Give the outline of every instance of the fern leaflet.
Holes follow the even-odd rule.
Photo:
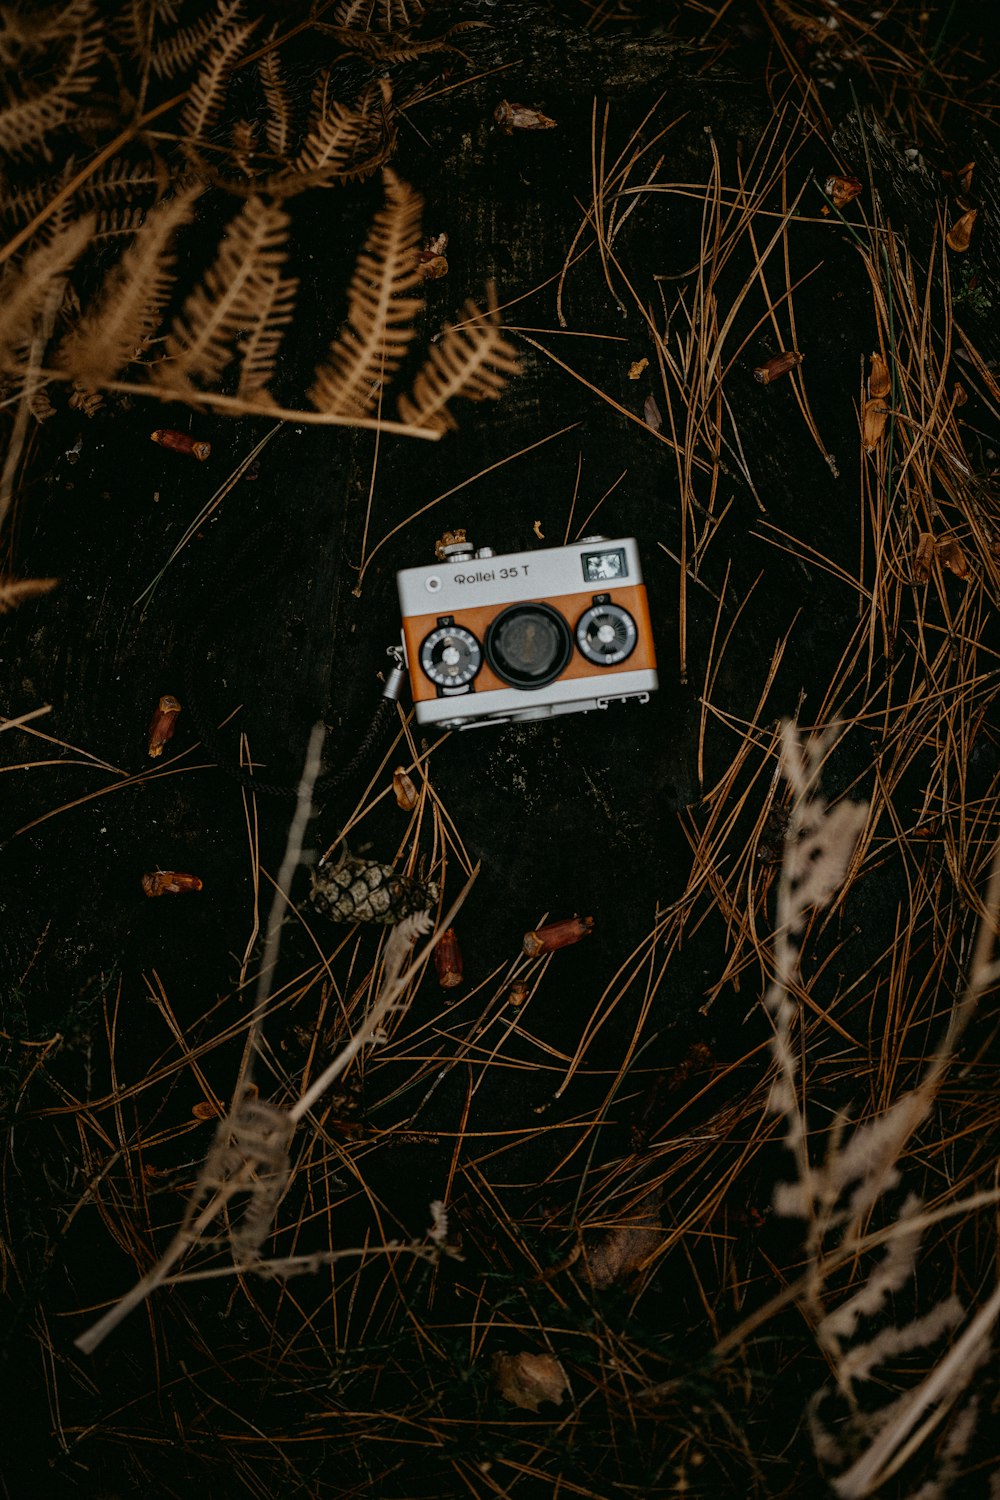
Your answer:
[[[89,243],[94,223],[91,215],[71,223],[29,254],[19,270],[8,268],[0,283],[0,369],[15,370],[22,364],[34,337],[36,321],[68,271]]]
[[[414,334],[413,321],[423,305],[423,297],[407,294],[423,280],[418,261],[420,244],[422,200],[389,169],[385,170],[386,205],[375,215],[365,246],[358,258],[349,291],[348,325],[331,347],[329,362],[319,367],[308,397],[321,412],[363,416],[373,408],[381,385],[387,383],[399,365]]]
[[[75,97],[92,87],[96,79],[95,68],[102,54],[103,40],[100,22],[93,17],[93,3],[89,0],[87,4],[73,7],[73,12],[81,17],[78,29],[73,33],[68,59],[48,87],[11,102],[0,113],[0,150],[12,156],[26,156],[40,150],[49,157],[45,136],[66,124],[72,114],[76,113]]]
[[[273,49],[265,54],[259,61],[258,67],[268,109],[268,115],[265,126],[266,136],[270,150],[280,157],[285,157],[289,151],[291,131],[291,107],[286,85],[281,73],[277,50]]]
[[[215,12],[184,28],[155,48],[152,54],[152,67],[159,77],[170,78],[200,60],[209,42],[213,41],[242,19],[242,0],[218,0]]]
[[[92,310],[62,344],[57,362],[89,387],[98,386],[113,378],[143,344],[157,332],[159,322],[173,285],[171,241],[177,229],[189,221],[200,189],[194,186],[153,209],[119,263],[110,272]]]
[[[399,397],[398,410],[404,421],[443,432],[457,426],[447,404],[456,397],[477,401],[499,398],[509,377],[520,372],[516,348],[502,335],[494,287],[491,282],[487,288],[487,309],[484,314],[470,298],[464,305],[465,320],[457,326],[445,324],[443,333],[415,380],[410,394]]]
[[[224,100],[226,84],[235,62],[244,50],[248,39],[256,27],[256,22],[230,27],[214,40],[210,60],[200,71],[180,114],[180,127],[188,138],[195,140],[202,138],[216,121]]]
[[[227,229],[215,261],[199,287],[189,296],[166,341],[167,362],[157,368],[158,380],[182,393],[196,382],[206,385],[214,384],[235,355],[235,341],[242,337],[252,357],[249,377],[256,390],[270,374],[282,327],[289,320],[296,283],[281,277],[289,218],[277,207],[251,197]]]

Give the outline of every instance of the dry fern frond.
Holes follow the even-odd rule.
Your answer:
[[[289,219],[278,207],[252,197],[227,228],[215,261],[199,287],[190,295],[166,342],[167,362],[158,367],[158,380],[182,393],[196,382],[208,386],[217,380],[238,351],[245,359],[239,394],[244,394],[245,381],[256,391],[270,375],[283,326],[289,321],[297,282],[281,277]],[[246,341],[237,352],[236,340],[242,336]]]
[[[291,103],[285,82],[282,76],[279,57],[276,49],[266,53],[259,61],[258,68],[268,110],[265,131],[269,149],[279,157],[285,157],[289,152],[291,137]]]
[[[481,27],[485,23],[473,22],[459,23],[442,36],[421,42],[408,36],[397,36],[368,31],[351,30],[320,22],[314,23],[314,29],[330,36],[348,51],[357,53],[371,60],[387,64],[398,64],[417,61],[429,54],[447,51],[459,52],[449,39],[454,32]]]
[[[140,346],[156,332],[173,284],[171,241],[178,228],[189,221],[201,188],[192,187],[153,209],[119,263],[111,270],[89,313],[62,344],[56,361],[88,386],[98,386],[113,378]]]
[[[231,72],[258,23],[255,21],[230,27],[213,38],[210,60],[200,71],[180,114],[179,120],[182,132],[190,139],[198,140],[204,137],[216,121],[224,101],[226,86]]]
[[[287,172],[277,174],[268,181],[268,190],[287,193],[353,178],[357,179],[373,174],[391,153],[396,139],[387,113],[392,91],[384,79],[366,89],[354,108],[329,98],[330,77],[325,73],[314,90],[311,114],[298,154]]]
[[[37,578],[17,580],[0,576],[0,615],[10,612],[27,599],[39,596],[52,590],[60,581],[56,578]]]
[[[331,347],[329,362],[319,367],[308,397],[320,411],[364,415],[373,408],[380,387],[389,381],[402,360],[414,333],[413,320],[424,305],[422,296],[406,295],[424,282],[417,257],[420,248],[422,199],[389,169],[385,170],[386,205],[376,214],[368,237],[356,265],[349,292],[348,326]]]
[[[76,96],[91,88],[96,80],[95,68],[102,54],[104,40],[100,20],[95,18],[92,0],[70,7],[78,25],[72,36],[68,57],[50,85],[20,99],[13,99],[0,113],[0,150],[11,156],[26,156],[40,152],[49,156],[44,136],[66,124],[70,117],[79,118]]]
[[[179,18],[179,0],[128,0],[114,24],[115,33],[134,56],[144,59],[151,58],[154,38],[157,26],[176,24]]]
[[[64,226],[51,240],[35,249],[17,270],[9,267],[0,282],[0,370],[13,370],[22,364],[33,339],[36,321],[70,268],[88,245],[95,224],[92,215]]]
[[[43,51],[85,25],[92,11],[91,0],[71,0],[67,5],[54,5],[46,11],[27,9],[19,12],[12,7],[5,7],[3,14],[3,29],[0,33],[0,64],[17,65],[26,57]]]
[[[94,241],[113,239],[118,237],[135,235],[141,228],[146,219],[146,209],[134,205],[111,208],[97,215],[93,237]]]
[[[153,50],[151,57],[153,71],[161,78],[170,78],[203,58],[209,42],[215,42],[232,26],[242,19],[243,0],[218,0],[215,12],[180,30]]]
[[[520,368],[516,349],[502,334],[494,287],[491,282],[487,289],[487,311],[483,313],[470,298],[464,306],[465,320],[458,326],[446,324],[428,359],[416,377],[410,394],[399,397],[398,408],[404,420],[440,431],[452,429],[457,425],[447,405],[457,397],[478,401],[499,398],[510,376],[518,373]]]
[[[414,25],[425,15],[427,7],[423,0],[342,0],[334,10],[332,23],[338,27],[359,30],[379,30],[385,32],[397,31]]]

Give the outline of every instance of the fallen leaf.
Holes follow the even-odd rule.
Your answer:
[[[967,579],[970,571],[967,557],[960,544],[953,538],[944,538],[937,543],[937,554],[945,567],[960,579]]]
[[[628,375],[628,379],[632,381],[638,380],[649,364],[647,357],[640,360],[634,361],[630,364]]]
[[[506,1400],[523,1409],[537,1413],[540,1403],[548,1401],[561,1406],[564,1394],[569,1390],[569,1383],[564,1370],[559,1361],[550,1355],[524,1351],[514,1355],[498,1353],[493,1358],[493,1375],[499,1394]]]
[[[403,767],[397,767],[393,773],[393,790],[397,804],[403,811],[410,811],[415,807],[418,800],[418,793],[412,780]]]
[[[935,548],[935,541],[932,533],[922,533],[919,537],[914,556],[913,567],[913,574],[914,582],[918,584],[926,584],[929,579],[934,562]]]
[[[494,112],[494,119],[499,128],[508,135],[517,130],[544,130],[556,128],[556,122],[539,110],[503,99]]]
[[[954,252],[965,252],[969,246],[973,229],[978,212],[977,210],[970,210],[962,215],[949,230],[946,239],[947,246]]]
[[[824,191],[835,208],[841,209],[862,193],[862,183],[856,179],[831,174],[824,182]],[[829,216],[830,210],[825,204],[821,210],[822,216]]]
[[[651,1229],[624,1228],[615,1231],[585,1255],[591,1279],[596,1287],[604,1288],[631,1275],[663,1244],[663,1234]]]
[[[662,425],[662,417],[654,397],[650,395],[645,399],[643,410],[643,422],[651,429],[658,432]]]

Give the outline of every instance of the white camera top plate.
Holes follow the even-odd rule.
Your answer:
[[[484,602],[504,604],[585,592],[590,587],[595,594],[619,584],[635,585],[643,582],[637,544],[634,538],[594,538],[560,547],[542,548],[405,569],[396,574],[403,617],[429,614],[452,615]],[[615,569],[610,576],[588,576],[587,557],[597,559],[589,569]]]

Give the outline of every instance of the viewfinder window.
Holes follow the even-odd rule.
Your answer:
[[[622,579],[628,575],[625,548],[612,548],[582,553],[582,562],[584,578],[588,583],[606,582]]]

